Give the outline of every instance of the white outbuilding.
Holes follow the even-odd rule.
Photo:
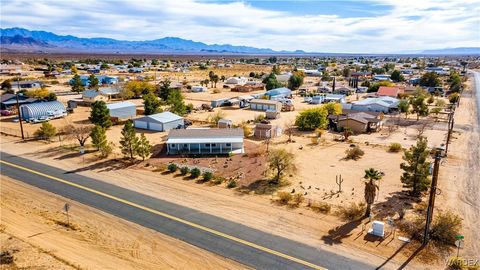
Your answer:
[[[170,112],[156,113],[158,114],[149,115],[138,118],[134,120],[134,127],[139,129],[143,129],[157,131],[167,131],[172,129],[183,128],[184,126],[184,119],[180,116]]]

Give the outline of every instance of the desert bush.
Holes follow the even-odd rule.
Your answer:
[[[430,239],[437,242],[441,244],[449,245],[453,245],[455,241],[454,236],[459,235],[462,227],[462,220],[460,216],[455,214],[449,210],[448,211],[442,212],[436,215],[433,221],[431,228],[430,235]]]
[[[171,162],[168,166],[168,171],[172,173],[177,172],[175,171],[179,168],[178,167],[176,164],[172,163]]]
[[[215,94],[221,93],[221,89],[215,88],[213,91],[214,95]]]
[[[277,195],[278,199],[276,200],[281,204],[287,204],[292,198],[293,197],[291,193],[287,192],[278,192]]]
[[[318,212],[325,214],[328,214],[331,210],[331,205],[327,203],[323,202],[312,202],[310,205],[310,207],[313,211]]]
[[[236,181],[232,179],[232,180],[229,181],[227,185],[227,188],[235,188],[237,186],[237,182]]]
[[[402,149],[402,147],[400,143],[391,143],[389,146],[388,151],[391,152],[400,152]]]
[[[54,136],[56,135],[56,129],[53,125],[48,122],[43,122],[41,126],[34,134],[35,136],[41,139],[45,139],[49,140]]]
[[[263,122],[261,121],[265,120],[266,116],[262,114],[255,116],[254,121],[256,123]]]
[[[213,173],[208,171],[207,171],[205,172],[204,172],[202,176],[203,176],[203,180],[206,181],[208,181],[212,179],[213,177]]]
[[[113,153],[114,147],[115,149],[115,144],[112,142],[107,142],[99,147],[100,155],[101,158],[106,158]]]
[[[210,182],[215,185],[219,185],[226,180],[224,178],[219,176],[215,176],[214,178],[213,176],[213,181]]]
[[[289,205],[293,207],[299,207],[301,203],[303,203],[305,199],[303,194],[294,194],[289,202]]]
[[[315,136],[316,137],[312,137],[311,139],[311,143],[314,145],[318,145],[319,143],[319,138]]]
[[[1,252],[0,253],[0,265],[8,265],[13,264],[14,260],[14,258],[13,254],[9,251],[3,251]],[[2,268],[3,270],[3,267]]]
[[[362,202],[357,204],[353,202],[346,206],[339,206],[339,208],[337,212],[337,215],[342,219],[346,221],[352,221],[360,219],[365,214],[366,208],[366,204]]]
[[[189,170],[189,168],[185,166],[180,168],[180,173],[181,175],[185,175],[188,174]]]
[[[197,178],[199,177],[201,173],[200,169],[196,168],[193,168],[190,172],[191,179],[192,178]]]
[[[356,146],[354,147],[350,147],[352,148],[347,149],[345,153],[346,153],[345,159],[348,160],[357,160],[361,158],[364,154],[364,151],[359,148],[361,147]]]

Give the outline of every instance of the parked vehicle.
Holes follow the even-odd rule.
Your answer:
[[[1,110],[0,113],[1,111],[1,116],[8,116],[13,115],[13,112],[8,110]]]
[[[32,121],[31,119],[31,123],[40,123],[45,122],[50,120],[50,118],[46,116],[41,116],[41,117],[33,119]]]

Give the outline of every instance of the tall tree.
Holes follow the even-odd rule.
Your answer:
[[[425,102],[425,96],[423,95],[419,95],[410,99],[410,102],[412,106],[412,110],[417,116],[417,121],[418,121],[420,116],[428,116],[429,112],[429,110],[427,105]]]
[[[327,117],[329,112],[323,107],[317,107],[315,108],[307,109],[299,113],[296,118],[295,124],[300,130],[304,130],[309,131],[314,130],[318,128],[322,128],[322,129],[326,127],[328,123]]]
[[[72,91],[75,92],[79,93],[84,91],[85,88],[82,82],[81,78],[76,72],[71,83]]]
[[[277,75],[281,74],[280,67],[278,65],[274,65],[272,68],[272,73],[276,75]]]
[[[399,82],[404,81],[404,77],[399,70],[394,70],[391,75],[390,78],[395,82]]]
[[[303,84],[304,78],[304,74],[301,72],[300,72],[296,71],[298,72],[293,72],[292,76],[289,78],[288,83],[288,88],[293,89],[291,90],[296,90]]]
[[[274,149],[269,152],[268,159],[268,165],[273,174],[273,178],[271,182],[274,184],[279,184],[281,180],[285,174],[293,172],[296,170],[295,162],[295,158],[294,153],[288,152],[284,149]]]
[[[98,89],[99,87],[99,81],[97,77],[93,74],[92,73],[89,77],[89,83],[88,85],[89,89]]]
[[[136,135],[132,120],[128,120],[125,124],[121,132],[122,138],[121,136],[120,145],[121,151],[124,156],[133,159],[137,153],[139,145],[139,139]]]
[[[82,148],[85,144],[90,135],[92,128],[90,125],[77,125],[69,124],[71,125],[67,125],[64,129],[67,134],[68,134],[68,137],[76,139],[79,143],[79,144]]]
[[[139,140],[137,151],[138,155],[144,160],[150,155],[152,151],[152,147],[144,134],[142,133]]]
[[[379,189],[379,187],[376,181],[381,179],[382,177],[381,173],[377,170],[373,168],[369,168],[369,169],[365,171],[364,179],[368,180],[366,182],[365,180],[364,196],[367,206],[366,210],[365,217],[369,217],[371,213],[371,207],[374,202],[376,195],[376,194]]]
[[[441,85],[441,82],[437,73],[433,72],[428,72],[424,74],[423,74],[421,78],[419,83],[421,86],[430,87],[436,87]]]
[[[404,99],[402,99],[398,104],[398,108],[401,113],[405,113],[405,120],[408,117],[410,105],[408,101]]]
[[[415,196],[419,196],[423,192],[427,190],[430,183],[429,174],[430,162],[426,161],[429,155],[429,151],[427,148],[427,139],[424,137],[420,137],[417,141],[416,145],[412,145],[409,150],[405,150],[403,158],[404,162],[400,164],[400,168],[404,171],[401,177],[401,181],[404,187],[411,189],[411,194]]]
[[[269,90],[277,88],[282,87],[282,85],[281,83],[277,81],[276,76],[273,72],[269,74],[263,81],[267,90]]]
[[[106,146],[107,144],[106,129],[101,126],[97,125],[95,125],[95,126],[90,133],[90,138],[91,136],[92,143],[97,149],[97,151]]]
[[[147,115],[149,115],[157,113],[159,110],[160,104],[161,102],[160,101],[156,95],[150,92],[149,94],[143,95],[144,110],[144,114]]]
[[[183,100],[183,98],[182,94],[179,90],[175,89],[171,91],[170,91],[169,95],[167,99],[167,104],[171,105],[170,106],[170,112],[175,113],[179,115],[185,115],[186,113],[186,106]]]
[[[92,103],[91,108],[91,113],[89,119],[93,124],[98,125],[102,127],[107,129],[112,126],[112,123],[108,108],[107,107],[105,102],[103,101],[96,101]]]

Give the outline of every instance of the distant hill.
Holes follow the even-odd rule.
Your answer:
[[[480,47],[459,47],[457,48],[449,48],[439,49],[429,50],[425,50],[420,53],[424,54],[430,54],[451,55],[480,55]]]
[[[244,46],[237,46],[226,44],[216,44],[210,45],[200,42],[174,37],[167,37],[155,40],[137,41],[126,41],[107,38],[81,38],[70,35],[63,36],[44,31],[32,31],[21,28],[7,28],[5,29],[0,29],[0,34],[2,49],[10,51],[26,51],[61,52],[86,52],[109,53],[206,53],[261,54],[284,53],[293,53],[284,51],[280,52],[265,48],[259,48]]]

